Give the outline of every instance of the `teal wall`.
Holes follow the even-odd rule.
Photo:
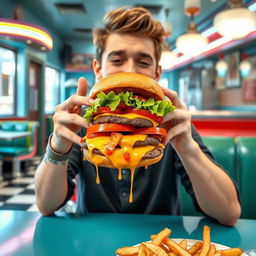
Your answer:
[[[92,40],[94,39],[90,38],[91,39],[87,38],[89,39],[75,40],[67,40],[66,43],[70,45],[72,48],[73,53],[80,53],[93,54],[95,53],[95,49]]]
[[[64,78],[63,74],[64,72],[61,60],[60,52],[62,48],[64,43],[56,31],[54,31],[44,22],[39,17],[35,17],[29,9],[29,4],[28,6],[24,5],[21,1],[15,0],[11,1],[7,0],[1,0],[0,17],[5,18],[13,18],[14,11],[16,6],[20,6],[22,8],[24,15],[24,21],[33,23],[42,27],[49,31],[53,39],[53,49],[48,52],[43,52],[36,49],[23,43],[24,42],[19,42],[2,38],[0,42],[3,46],[7,46],[11,47],[15,49],[17,53],[17,99],[17,117],[26,117],[28,113],[28,104],[26,104],[28,97],[28,69],[29,59],[33,59],[38,61],[43,67],[43,73],[45,66],[49,66],[59,70],[61,73],[61,81],[64,85]],[[44,93],[44,90],[40,91]],[[43,106],[40,107],[43,109]]]
[[[178,92],[178,76],[179,72],[178,70],[174,70],[176,71],[163,72],[161,78],[167,78],[168,80],[168,88],[170,89]]]

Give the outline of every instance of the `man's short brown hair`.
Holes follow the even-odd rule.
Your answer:
[[[105,49],[105,45],[107,38],[110,33],[129,33],[140,36],[152,39],[154,44],[155,52],[155,57],[158,64],[161,56],[164,36],[164,29],[160,22],[153,19],[150,12],[144,8],[140,7],[128,8],[130,7],[122,7],[109,12],[105,15],[104,20],[104,29],[95,29],[93,32],[94,44],[96,48],[96,57],[97,61],[101,64],[102,55]]]

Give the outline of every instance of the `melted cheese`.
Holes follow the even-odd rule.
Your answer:
[[[94,121],[95,120],[102,116],[111,115],[119,116],[121,117],[125,117],[129,119],[142,118],[146,119],[152,122],[153,126],[156,127],[160,124],[154,120],[150,118],[145,116],[132,113],[121,114],[111,113],[103,113],[105,114],[100,114],[94,117]]]
[[[133,147],[137,140],[144,141],[148,135],[123,135],[119,143],[120,148],[116,148],[111,155],[106,153],[105,146],[108,145],[110,138],[109,136],[102,136],[89,139],[87,137],[86,142],[92,163],[94,163],[96,167],[96,183],[99,184],[100,182],[98,171],[98,166],[102,164],[105,159],[101,156],[93,153],[93,149],[97,149],[110,160],[114,167],[115,167],[119,170],[118,175],[118,179],[122,179],[121,172],[121,168],[130,168],[131,172],[131,178],[130,193],[129,202],[133,202],[133,194],[132,196],[134,173],[136,168],[146,153],[154,149],[156,146],[151,146]],[[125,157],[125,153],[129,153],[130,158],[129,162]],[[164,148],[163,144],[159,144],[160,146]]]

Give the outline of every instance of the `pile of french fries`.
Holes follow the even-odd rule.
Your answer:
[[[202,241],[196,242],[192,245],[188,246],[188,241],[185,239],[178,243],[168,237],[171,235],[171,231],[169,228],[165,228],[156,235],[151,235],[151,242],[142,242],[137,246],[127,247],[123,247],[116,250],[116,254],[120,256],[239,256],[244,252],[239,248],[232,248],[224,250],[217,250],[216,246],[211,243],[210,234],[210,227],[205,225],[203,229]]]

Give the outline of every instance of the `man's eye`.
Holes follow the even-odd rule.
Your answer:
[[[118,64],[122,62],[122,60],[120,59],[113,59],[109,61],[112,63],[117,64]]]
[[[150,66],[150,63],[144,61],[140,61],[139,64],[143,66]]]

